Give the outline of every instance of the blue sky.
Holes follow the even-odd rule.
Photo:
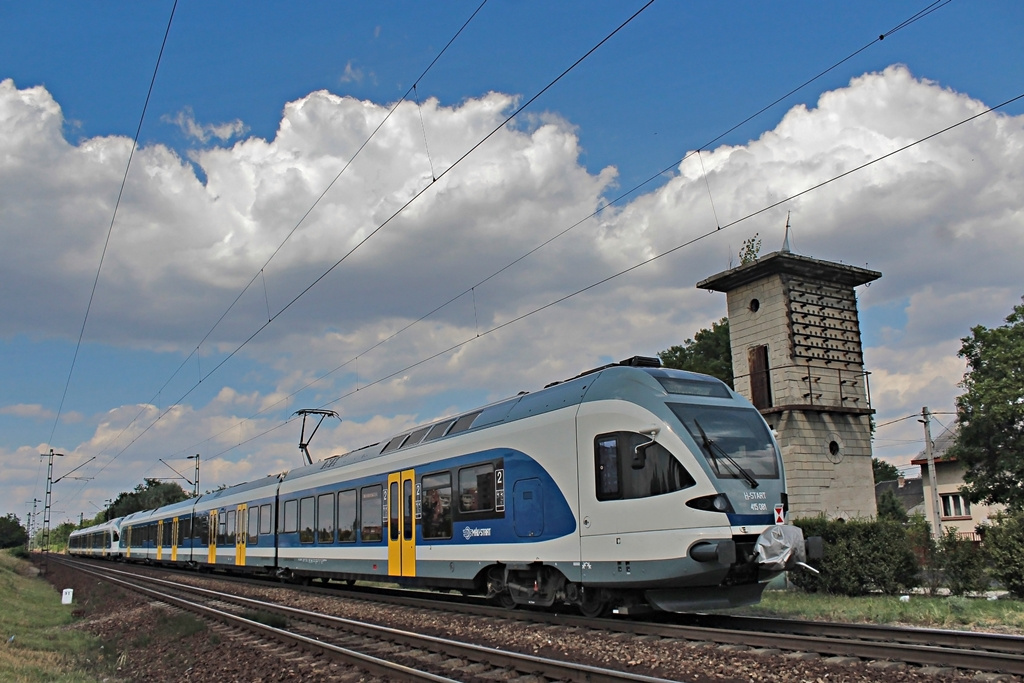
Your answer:
[[[96,456],[85,483],[57,491],[70,515],[168,470],[158,463],[201,450],[211,459],[204,483],[231,483],[298,465],[298,424],[284,423],[297,408],[331,405],[346,421],[324,428],[311,448],[334,452],[382,439],[400,428],[561,379],[610,359],[665,349],[726,314],[724,297],[694,290],[695,282],[730,266],[745,239],[757,232],[767,253],[778,248],[789,211],[795,252],[882,270],[884,278],[859,292],[863,333],[878,423],[921,410],[951,412],[963,366],[957,341],[975,324],[998,325],[1022,293],[1014,255],[1021,249],[1021,103],[707,238],[672,256],[383,381],[378,380],[550,301],[1024,92],[1023,6],[1016,2],[949,2],[881,41],[874,40],[929,6],[925,3],[654,3],[452,171],[459,156],[635,12],[643,3],[489,1],[419,83],[414,104],[403,105],[329,192],[194,356],[189,356],[384,114],[406,92],[480,3],[178,3],[59,422],[55,422],[132,140],[173,3],[3,3],[0,9],[0,352],[0,451],[14,512],[42,492],[37,455],[52,446],[67,454],[67,469]],[[204,375],[411,196],[426,187],[424,195],[196,387]],[[905,463],[920,447],[919,425],[907,420],[877,434],[876,455]],[[665,168],[657,180],[490,281],[473,285]],[[866,46],[864,50],[741,127],[722,135],[792,89]],[[431,318],[369,353],[375,344],[461,292],[468,292]],[[703,167],[681,158],[700,147]]]

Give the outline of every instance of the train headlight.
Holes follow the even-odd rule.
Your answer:
[[[687,506],[698,510],[724,512],[725,513],[733,512],[733,509],[727,497],[723,494],[712,494],[714,495],[705,496],[687,501]]]

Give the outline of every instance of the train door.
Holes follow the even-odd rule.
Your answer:
[[[127,526],[123,533],[125,549],[125,557],[130,559],[132,545],[131,541],[132,537],[132,526]]]
[[[216,509],[209,511],[208,544],[208,564],[216,564],[217,537],[218,527],[218,514]]]
[[[179,517],[174,517],[172,524],[171,549],[171,558],[172,562],[177,562],[177,557],[178,545],[179,521]]]
[[[155,546],[156,546],[155,553],[155,559],[158,561],[162,560],[163,540],[164,521],[160,519],[157,523]]]
[[[246,562],[247,530],[247,504],[243,503],[237,506],[237,511],[235,529],[235,566],[245,566]]]
[[[414,493],[415,485],[413,469],[389,474],[388,481],[387,503],[388,509],[388,574],[392,576],[402,576],[411,577],[416,575],[415,534],[415,516],[416,502]]]

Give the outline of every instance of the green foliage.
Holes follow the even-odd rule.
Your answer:
[[[13,514],[9,513],[4,517],[0,518],[0,548],[10,548],[25,545],[28,539],[28,534],[26,529],[22,526],[18,517]]]
[[[991,329],[981,326],[972,327],[971,336],[962,338],[962,346],[959,355],[967,359],[968,369],[960,386],[966,390],[956,400],[959,430],[956,439],[948,454],[966,466],[964,490],[974,502],[1002,503],[1013,509],[1024,510],[1024,304],[1016,305],[1003,326]]]
[[[824,558],[808,563],[820,570],[820,575],[809,572],[790,572],[790,578],[795,584],[807,591],[852,596],[864,595],[876,591],[891,595],[917,585],[919,568],[910,539],[903,526],[890,520],[867,521],[863,520],[840,521],[817,518],[795,520],[795,524],[803,529],[805,537],[822,536],[825,545]]]
[[[741,265],[745,265],[757,261],[761,247],[761,240],[757,232],[753,237],[744,240],[739,256]]]
[[[991,562],[991,574],[1016,598],[1024,598],[1024,512],[1017,511],[998,515],[995,519],[995,524],[984,527],[984,545]]]
[[[987,589],[989,582],[985,564],[985,556],[983,550],[971,541],[960,537],[955,529],[950,526],[939,540],[937,546],[937,560],[943,574],[944,583],[953,595],[960,596],[973,592],[982,592]]]
[[[724,317],[718,323],[712,323],[711,329],[700,329],[692,339],[687,339],[683,345],[675,345],[657,354],[665,367],[708,374],[721,380],[733,388],[733,373],[728,318]]]
[[[110,519],[125,516],[134,512],[153,509],[185,500],[189,497],[184,491],[179,484],[172,482],[162,482],[156,479],[146,478],[143,484],[137,485],[133,492],[122,492],[108,509]]]
[[[890,520],[902,524],[908,522],[908,516],[901,503],[894,492],[890,489],[886,489],[880,494],[877,505],[877,515],[880,520]]]
[[[895,466],[877,458],[872,458],[872,465],[875,484],[885,481],[892,481],[897,480],[900,476],[899,469]]]

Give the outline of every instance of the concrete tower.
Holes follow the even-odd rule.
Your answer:
[[[791,518],[824,515],[829,518],[873,517],[876,513],[873,482],[870,417],[873,413],[863,357],[854,287],[882,277],[880,272],[815,259],[790,253],[786,245],[782,250],[698,282],[697,287],[726,293],[735,388],[755,405],[777,433],[786,470]]]

